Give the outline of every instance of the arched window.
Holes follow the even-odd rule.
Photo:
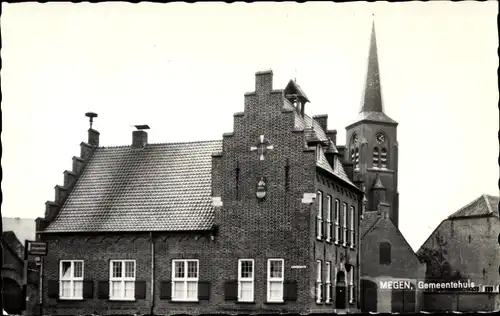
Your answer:
[[[382,148],[380,155],[380,162],[381,168],[387,168],[387,150],[384,146],[384,148]]]
[[[354,161],[353,161],[355,169],[359,169],[359,148],[356,147],[355,150],[355,154]]]
[[[390,264],[391,262],[391,245],[387,242],[381,242],[379,246],[379,264]]]
[[[373,168],[378,168],[379,166],[379,161],[380,163],[379,156],[379,149],[378,147],[374,147],[373,152]]]

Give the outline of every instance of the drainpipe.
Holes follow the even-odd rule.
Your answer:
[[[152,315],[154,314],[155,292],[155,272],[154,274],[155,268],[155,250],[154,243],[153,234],[154,233],[150,232],[151,253],[151,287],[150,291],[151,299],[151,307],[150,314]]]

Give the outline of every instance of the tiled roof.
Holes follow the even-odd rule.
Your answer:
[[[47,227],[46,232],[156,231],[167,231],[206,230],[212,227],[214,220],[214,212],[211,200],[211,154],[222,150],[222,141],[205,141],[201,142],[161,144],[149,144],[142,149],[134,149],[128,146],[98,148],[90,160],[55,220]]]
[[[285,89],[285,93],[292,92],[294,92],[300,96],[308,102],[310,102],[302,88],[293,80],[290,80]]]
[[[484,216],[488,216],[492,215],[498,217],[499,211],[498,206],[500,199],[499,197],[484,194],[479,197],[470,203],[460,209],[448,217],[449,219],[456,218],[465,217]]]
[[[379,218],[381,218],[378,213],[379,212],[373,211],[368,211],[370,212],[366,212],[363,214],[363,218],[360,222],[360,230],[361,238],[373,227]]]

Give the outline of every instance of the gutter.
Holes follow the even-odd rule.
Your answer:
[[[150,290],[151,300],[150,314],[154,316],[155,296],[155,250],[155,246],[152,232],[150,232],[151,254],[151,286]]]

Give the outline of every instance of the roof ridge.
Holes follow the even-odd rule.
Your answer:
[[[153,143],[149,143],[145,146],[158,145],[172,145],[187,144],[206,143],[211,143],[222,142],[222,140],[199,140],[195,141],[191,141],[177,142],[173,142]],[[131,148],[131,145],[113,145],[111,146],[102,146],[98,147],[98,149],[117,148]]]

